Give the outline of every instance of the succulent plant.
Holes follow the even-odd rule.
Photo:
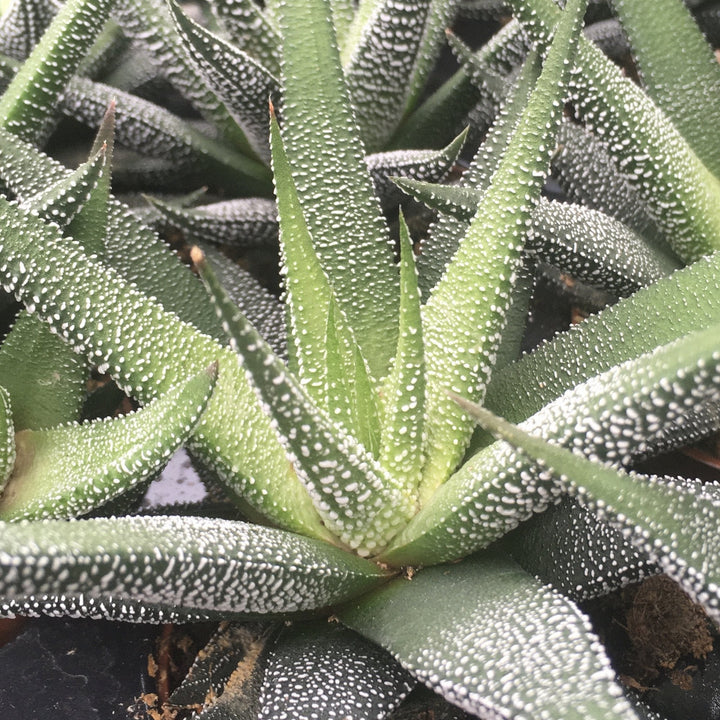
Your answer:
[[[679,583],[718,623],[717,486],[697,481],[651,478],[626,472],[633,462],[706,436],[720,424],[720,185],[714,143],[687,118],[719,92],[718,67],[686,9],[676,0],[655,0],[659,27],[646,34],[641,2],[617,1],[617,11],[634,46],[646,91],[637,88],[579,33],[587,1],[512,0],[518,20],[476,56],[457,44],[473,76],[503,107],[459,185],[433,185],[460,149],[368,158],[365,148],[386,149],[438,116],[438,96],[416,106],[439,33],[454,11],[455,3],[321,0],[214,3],[218,32],[194,24],[177,8],[136,0],[120,7],[118,21],[135,38],[143,37],[217,131],[215,136],[123,94],[107,115],[87,162],[71,172],[37,149],[54,123],[56,106],[97,109],[107,94],[82,75],[122,40],[106,0],[68,0],[20,68],[8,60],[8,88],[0,100],[0,278],[25,308],[0,349],[1,398],[0,613],[70,615],[142,622],[225,621],[171,700],[211,717],[386,717],[419,681],[477,717],[634,718],[637,701],[624,692],[579,602],[661,570]],[[108,188],[114,121],[136,131],[150,117],[139,150],[157,137],[181,169],[202,157],[208,184],[262,197],[272,167],[284,296],[281,306],[210,247],[192,249],[192,261],[207,290]],[[623,298],[532,352],[519,356],[538,257]],[[193,513],[141,514],[115,505],[135,493],[181,443],[213,475],[244,519],[220,518],[200,506]],[[247,197],[220,208],[183,211],[178,200],[153,199],[154,207],[207,241],[222,224],[273,240],[273,209],[262,199]],[[402,212],[395,239],[381,211],[391,185],[379,176],[406,163],[398,186],[441,212],[416,256]],[[133,415],[78,424],[89,363],[143,406]],[[6,15],[0,36],[7,53],[26,18],[53,15],[42,6],[22,1]],[[574,203],[562,205],[539,197],[552,162]],[[675,39],[661,29],[681,26],[686,67],[664,62]],[[188,57],[161,19],[173,15]],[[586,127],[562,119],[566,98]],[[594,142],[592,162],[578,158]],[[476,430],[476,420],[503,439]]]

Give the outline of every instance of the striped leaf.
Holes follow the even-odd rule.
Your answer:
[[[151,479],[159,472],[178,448],[189,438],[208,402],[216,377],[216,366],[170,391],[135,413],[117,418],[108,418],[83,424],[70,424],[42,431],[27,430],[16,434],[17,457],[14,468],[0,500],[0,519],[7,521],[24,519],[71,518],[86,514]]]
[[[628,361],[579,385],[542,409],[522,424],[523,429],[591,457],[627,466],[637,457],[693,442],[717,426],[717,404],[720,400],[720,385],[718,381],[717,334],[720,324],[684,336],[635,360]],[[435,495],[393,543],[382,559],[394,564],[423,564],[447,561],[467,554],[501,537],[536,512],[540,512],[559,499],[563,487],[546,476],[537,474],[530,463],[504,443],[494,443],[476,453]]]
[[[720,247],[720,183],[701,162],[674,126],[641,90],[620,73],[619,69],[585,38],[581,38],[578,48],[577,65],[582,71],[572,77],[572,99],[581,117],[601,134],[619,160],[624,175],[633,182],[677,254],[686,262],[700,257]],[[535,41],[545,44],[561,12],[552,0],[512,0],[513,9]]]
[[[667,115],[700,159],[716,177],[720,177],[720,137],[717,132],[720,125],[720,68],[711,46],[707,43],[690,12],[679,0],[659,0],[653,4],[653,10],[650,14],[643,3],[631,0],[613,0],[612,4],[628,36],[645,91]],[[677,61],[678,56],[682,56],[682,62]],[[697,122],[700,116],[704,122]]]
[[[112,0],[69,0],[57,14],[39,42],[13,79],[10,85],[0,98],[0,126],[27,141],[36,142],[43,138],[51,123],[58,97],[102,27],[110,12]]]
[[[277,99],[279,92],[278,82],[267,69],[245,52],[238,49],[213,32],[202,27],[190,19],[177,5],[173,3],[171,10],[184,47],[188,55],[198,68],[208,85],[216,94],[242,129],[257,154],[265,161],[269,160],[268,143],[268,122],[267,101],[271,98]]]

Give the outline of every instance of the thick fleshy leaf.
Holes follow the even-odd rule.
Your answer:
[[[373,10],[360,34],[359,42],[353,46],[348,58],[343,64],[349,90],[362,138],[370,151],[377,151],[385,145],[404,112],[411,88],[409,84],[419,51],[431,5],[431,0],[416,0],[410,3],[399,0],[384,0],[373,4]]]
[[[375,380],[385,377],[394,353],[397,329],[395,315],[399,300],[398,276],[394,265],[392,248],[365,162],[365,152],[357,131],[334,37],[330,8],[327,0],[314,0],[306,3],[283,3],[279,8],[279,24],[283,41],[283,136],[293,177],[313,244],[323,269],[330,276],[338,304],[354,331],[356,340]]]
[[[522,421],[576,385],[618,364],[652,351],[690,332],[720,323],[720,252],[658,282],[575,326],[511,365],[495,374],[485,400],[485,406],[514,423]]]
[[[25,140],[35,142],[42,138],[52,120],[58,97],[102,27],[110,12],[112,0],[69,0],[60,10],[38,44],[13,79],[9,87],[0,98],[0,126]]]
[[[236,149],[254,159],[254,152],[243,132],[214,92],[208,88],[200,73],[186,54],[174,23],[169,3],[146,0],[127,0],[117,6],[117,13],[124,32],[142,47],[148,49],[148,57],[161,75],[169,80],[196,108],[208,121],[216,125],[222,134]]]
[[[429,452],[423,472],[421,495],[424,502],[446,480],[461,458],[472,434],[472,428],[446,395],[448,389],[477,399],[483,397],[504,327],[515,273],[519,264],[526,223],[540,194],[560,118],[569,73],[585,6],[582,1],[569,4],[558,26],[540,77],[496,170],[479,209],[440,281],[434,288],[425,306],[423,315],[427,373],[427,413],[426,424]],[[448,337],[447,328],[453,328],[452,336]]]
[[[295,355],[291,357],[291,366],[316,406],[326,411],[371,451],[377,447],[379,430],[375,390],[369,376],[354,327],[350,325],[350,319],[342,310],[333,276],[328,276],[318,257],[291,171],[277,123],[273,117],[271,124],[271,146],[279,216],[282,271],[285,275],[286,304],[288,311],[288,329]],[[345,386],[345,378],[353,387],[358,385],[358,392]]]
[[[552,161],[553,171],[569,198],[614,217],[648,240],[668,251],[669,247],[663,240],[664,235],[651,215],[647,206],[631,183],[623,176],[617,162],[601,139],[574,123],[567,121],[562,123],[558,135],[558,149]]]
[[[186,208],[159,198],[148,197],[149,201],[162,215],[168,225],[182,230],[187,240],[194,242],[206,242],[229,247],[248,247],[276,245],[278,236],[277,210],[274,202],[261,198],[241,198]]]
[[[233,43],[237,48],[256,58],[276,77],[280,74],[279,48],[280,38],[276,29],[268,17],[253,0],[218,0],[210,5],[210,9],[218,19],[221,26],[225,28]]]
[[[8,394],[2,386],[0,386],[0,494],[2,493],[6,482],[15,464],[16,453],[15,440],[15,435],[10,398]]]
[[[70,80],[60,99],[60,107],[65,114],[91,127],[97,126],[110,102],[116,102],[116,139],[119,144],[144,155],[172,160],[175,167],[195,166],[197,170],[211,174],[215,182],[238,193],[270,194],[271,188],[270,175],[265,166],[199,131],[191,125],[158,105],[113,87],[84,78],[75,77]]]
[[[17,60],[25,60],[36,45],[58,11],[60,4],[54,0],[15,0],[2,6],[8,8],[4,13],[0,12],[0,52]]]
[[[508,146],[510,139],[540,74],[540,62],[536,53],[531,53],[524,64],[517,79],[508,92],[495,120],[484,141],[478,150],[469,167],[460,180],[459,187],[468,187],[484,193],[489,185],[491,178]],[[443,275],[448,264],[457,250],[460,240],[467,231],[467,224],[446,214],[441,216],[431,227],[427,237],[423,242],[422,252],[418,259],[421,287],[425,300]]]
[[[595,285],[621,296],[625,296],[669,274],[682,265],[674,255],[649,245],[645,240],[611,217],[577,204],[555,202],[541,198],[531,215],[526,248],[544,262],[554,265],[577,278]],[[397,185],[416,199],[433,208],[469,222],[482,198],[483,192],[462,186],[437,185],[406,179],[396,179]]]
[[[384,547],[413,514],[414,507],[409,498],[403,496],[401,483],[385,472],[358,441],[314,404],[302,385],[276,356],[229,299],[200,255],[193,250],[193,258],[213,298],[233,348],[238,354],[244,369],[289,456],[291,461],[325,523],[344,543],[362,555],[374,554]]]
[[[380,585],[387,574],[376,565],[324,543],[276,529],[235,521],[197,517],[135,517],[68,521],[39,521],[24,523],[0,523],[0,615],[58,613],[149,622],[212,619],[229,619],[316,609],[339,603]]]
[[[384,210],[398,204],[402,196],[392,182],[391,177],[411,178],[429,182],[440,182],[452,168],[458,157],[467,136],[467,128],[447,146],[439,151],[427,150],[410,150],[390,151],[369,155],[366,159],[367,165],[373,179],[376,190]]]
[[[236,264],[228,261],[226,257],[216,249],[202,244],[201,248],[221,284],[231,299],[255,327],[277,356],[285,359],[287,354],[287,346],[285,334],[285,319],[283,306],[276,297],[263,288],[251,274]]]
[[[715,176],[720,176],[720,138],[717,133],[720,128],[720,68],[711,46],[707,43],[690,12],[679,0],[655,0],[652,12],[647,12],[647,6],[634,0],[613,0],[612,5],[618,15],[629,38],[644,89],[653,100],[668,116],[701,160]],[[681,53],[682,63],[676,60]],[[698,123],[698,117],[702,117],[704,122]]]
[[[423,425],[425,400],[424,349],[422,330],[420,298],[412,245],[407,227],[401,213],[400,218],[400,280],[401,296],[397,354],[390,374],[384,386],[383,422],[382,445],[379,457],[380,464],[406,487],[407,493],[413,496],[419,484],[426,450],[424,443]]]
[[[406,671],[401,668],[389,654],[346,628],[323,621],[290,626],[282,631],[276,643],[270,651],[262,690],[259,720],[289,720],[293,718],[313,718],[319,720],[342,720],[346,718],[383,718],[395,708],[415,684]]]
[[[718,427],[717,404],[720,400],[720,385],[718,381],[717,335],[720,323],[716,323],[601,374],[567,392],[523,423],[523,429],[591,457],[626,466],[639,456],[695,441]],[[504,443],[494,443],[475,454],[435,495],[431,501],[393,542],[383,559],[393,564],[441,562],[465,555],[499,538],[536,512],[540,512],[559,499],[563,489],[556,481],[534,472],[533,465]]]
[[[487,429],[517,448],[534,461],[545,471],[552,473],[582,504],[591,508],[603,519],[619,528],[645,553],[655,559],[664,572],[677,581],[696,601],[700,602],[716,623],[720,622],[720,563],[718,557],[720,546],[718,527],[720,520],[720,484],[704,486],[703,481],[627,473],[611,466],[589,460],[571,451],[528,433],[474,404],[458,399],[462,407]],[[717,350],[713,382],[720,387],[720,373],[717,369],[720,354]]]
[[[150,479],[161,470],[173,454],[189,437],[206,406],[215,382],[217,368],[213,367],[170,391],[135,413],[115,418],[107,418],[83,424],[70,424],[42,431],[27,430],[16,434],[17,460],[4,492],[0,497],[0,520],[71,518],[86,514]]]
[[[453,703],[480,717],[531,717],[542,718],[573,717],[626,720],[635,718],[620,688],[598,638],[593,634],[588,619],[569,601],[540,583],[510,560],[498,555],[484,554],[454,565],[423,569],[411,578],[395,579],[379,590],[337,612],[342,622],[389,650],[414,676]],[[412,627],[407,622],[408,616],[413,618]]]
[[[46,225],[0,197],[0,210],[5,230],[2,240],[0,273],[7,289],[11,289],[72,345],[104,371],[108,371],[128,393],[145,403],[215,361],[220,361],[219,379],[213,397],[189,445],[217,473],[230,493],[258,513],[273,519],[276,524],[323,538],[329,538],[275,436],[269,420],[262,412],[233,352],[183,322],[123,280],[112,269],[84,255],[75,244],[62,238],[56,227]],[[52,273],[42,273],[44,267],[53,267]]]
[[[578,44],[577,66],[582,71],[573,76],[571,86],[573,102],[581,117],[596,128],[619,159],[625,177],[632,180],[677,254],[686,262],[700,257],[720,247],[720,183],[701,162],[669,120],[638,87],[633,84],[602,52],[583,37]],[[531,36],[540,43],[546,43],[561,11],[552,0],[511,0],[513,8]]]
[[[271,98],[277,99],[279,92],[278,82],[267,69],[242,50],[238,49],[211,31],[202,27],[190,19],[174,2],[171,9],[181,39],[188,55],[197,66],[207,83],[216,93],[241,128],[259,156],[268,161],[269,157],[267,144],[268,134],[267,100]]]

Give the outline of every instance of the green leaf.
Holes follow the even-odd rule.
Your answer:
[[[705,485],[699,480],[649,476],[623,472],[614,467],[589,460],[573,452],[526,432],[473,403],[456,399],[481,425],[523,452],[545,470],[551,472],[583,504],[591,508],[603,519],[627,534],[642,551],[657,560],[662,570],[680,584],[693,599],[701,604],[716,623],[720,621],[719,563],[720,539],[717,530],[720,519],[720,484]],[[714,382],[720,384],[717,367],[720,362],[720,350],[715,355]]]
[[[472,433],[468,421],[446,395],[447,388],[476,399],[483,397],[506,320],[514,274],[518,266],[527,221],[540,193],[561,115],[567,80],[585,5],[582,1],[568,6],[557,29],[541,75],[489,185],[479,209],[440,281],[433,290],[423,310],[427,372],[427,410],[426,429],[430,453],[423,471],[421,498],[424,504],[447,478],[461,459]],[[454,328],[452,336],[448,337],[448,327]]]
[[[467,128],[450,143],[439,151],[429,150],[401,150],[378,153],[367,156],[366,162],[374,182],[376,193],[379,197],[384,211],[399,203],[401,196],[390,177],[412,178],[432,182],[440,182],[451,169],[457,160],[467,137]]]
[[[7,12],[0,11],[0,53],[19,60],[25,60],[39,41],[42,35],[58,11],[58,5],[50,0],[16,0],[8,2]]]
[[[577,204],[556,202],[541,198],[531,215],[526,246],[526,250],[542,261],[553,265],[581,280],[593,284],[620,296],[625,296],[670,274],[681,266],[680,261],[672,254],[657,248],[611,217]],[[441,212],[446,212],[465,222],[469,222],[483,196],[482,191],[462,186],[436,185],[403,178],[395,179],[398,186],[417,200]],[[439,259],[434,264],[441,265]]]
[[[301,384],[276,356],[229,299],[201,257],[194,251],[194,260],[215,302],[224,327],[265,410],[273,418],[273,425],[297,472],[325,523],[344,543],[365,557],[381,550],[413,514],[414,508],[404,495],[398,481],[383,470],[363,446],[326,412],[316,406]]]
[[[321,620],[314,622],[293,625],[282,630],[277,642],[270,651],[263,686],[260,720],[273,720],[283,717],[308,718],[384,718],[398,705],[414,684],[408,674],[384,651],[346,628]]]
[[[116,272],[83,254],[75,243],[62,238],[57,228],[44,224],[0,197],[0,212],[5,230],[2,240],[0,273],[7,289],[11,289],[33,310],[50,323],[79,352],[113,376],[127,393],[145,403],[217,360],[220,364],[218,384],[209,405],[188,447],[216,472],[226,488],[248,512],[271,518],[276,524],[323,538],[331,538],[319,520],[306,493],[292,470],[269,422],[261,410],[234,353],[182,321],[118,276]],[[41,270],[49,265],[54,271],[48,275]]]
[[[207,86],[199,72],[187,56],[176,28],[168,3],[149,0],[129,0],[118,5],[117,13],[124,32],[142,47],[147,48],[150,61],[154,63],[159,74],[169,80],[193,105],[205,118],[219,129],[222,135],[233,147],[253,160],[257,160],[251,145],[224,105]]]
[[[271,179],[268,169],[259,162],[204,134],[185,121],[152,102],[110,86],[83,78],[76,77],[70,80],[60,99],[61,110],[67,115],[91,127],[97,127],[109,103],[116,102],[116,139],[119,144],[142,154],[173,160],[173,167],[192,165],[199,171],[211,174],[215,182],[236,192],[271,194]]]
[[[614,154],[618,156],[624,175],[633,182],[677,254],[686,262],[697,259],[720,246],[720,182],[709,172],[668,119],[638,87],[620,73],[619,69],[586,39],[580,38],[576,65],[582,70],[572,78],[572,99],[579,114],[601,134]],[[545,44],[561,10],[551,0],[512,0],[511,4],[531,36],[541,44]]]
[[[411,578],[394,579],[383,588],[338,610],[341,621],[390,651],[416,678],[465,711],[483,717],[551,717],[631,720],[635,715],[627,704],[598,638],[592,632],[589,621],[571,602],[544,586],[505,557],[486,553],[450,566],[423,569]]]
[[[720,323],[720,253],[716,253],[642,290],[563,333],[513,364],[495,374],[485,399],[486,406],[512,422],[523,421],[571,388],[616,365],[649,352],[690,332]]]
[[[277,209],[273,201],[262,198],[243,198],[223,201],[206,205],[184,208],[159,198],[147,196],[147,200],[161,213],[167,224],[182,230],[187,240],[195,242],[206,242],[224,246],[241,248],[276,245],[278,233]]]
[[[62,7],[36,47],[22,66],[0,99],[0,126],[27,141],[35,142],[45,133],[52,118],[58,97],[102,27],[110,12],[111,0],[69,0]]]
[[[425,453],[423,427],[425,400],[424,348],[421,317],[420,297],[411,239],[402,212],[400,218],[400,277],[401,299],[399,315],[398,346],[393,367],[383,389],[383,419],[382,446],[379,456],[380,465],[401,482],[410,497],[414,499],[420,482]]]
[[[210,5],[210,10],[218,19],[220,24],[227,32],[236,47],[254,57],[276,77],[280,74],[279,46],[280,38],[276,28],[267,15],[253,0],[217,0]]]
[[[335,418],[336,408],[342,414],[336,419],[371,452],[377,447],[379,427],[374,389],[358,341],[356,329],[341,308],[334,279],[327,276],[317,255],[301,201],[298,195],[277,123],[273,117],[271,124],[271,147],[279,216],[282,271],[285,275],[286,305],[288,309],[289,327],[296,356],[291,356],[291,365],[314,403]],[[343,381],[337,388],[331,387],[331,378],[344,380],[348,375],[352,391],[349,395]],[[332,323],[328,320],[332,310]]]
[[[146,295],[156,297],[167,310],[190,322],[211,336],[222,337],[222,330],[212,307],[201,285],[178,261],[149,229],[142,224],[132,212],[115,198],[111,198],[108,205],[108,231],[106,239],[106,261],[128,281],[133,283]],[[71,172],[30,145],[21,141],[6,131],[0,128],[0,179],[20,200],[41,192],[50,185],[68,176]],[[212,361],[211,357],[205,365]]]
[[[235,521],[197,517],[135,517],[70,521],[42,521],[0,524],[0,615],[58,613],[149,622],[183,622],[214,619],[239,619],[253,616],[318,609],[347,600],[384,582],[387,574],[376,565],[322,542],[279,530]],[[32,580],[32,593],[27,591],[30,576]],[[48,563],[37,561],[47,557]]]
[[[267,105],[268,99],[277,98],[279,91],[278,82],[268,70],[246,53],[236,48],[222,38],[191,20],[175,2],[170,7],[185,50],[209,85],[218,96],[245,134],[257,154],[265,160],[269,159],[268,146],[268,118]]]
[[[394,353],[397,329],[395,315],[399,300],[398,278],[394,265],[392,248],[365,162],[365,153],[357,131],[339,59],[327,0],[312,0],[307,3],[284,3],[279,8],[279,24],[283,41],[283,130],[288,158],[308,229],[322,268],[332,280],[333,289],[339,306],[346,317],[375,382],[386,376]]]
[[[410,82],[430,11],[431,0],[417,0],[413,3],[406,3],[399,0],[383,0],[374,4],[372,13],[366,22],[358,42],[343,65],[348,88],[356,114],[361,136],[367,147],[372,151],[377,151],[385,145],[404,112],[411,88]]]
[[[720,137],[717,132],[720,127],[720,68],[711,46],[707,43],[689,10],[678,0],[656,0],[650,13],[642,2],[634,0],[613,0],[612,4],[629,38],[644,89],[656,104],[665,112],[699,158],[716,177],[720,177]]]
[[[206,406],[215,383],[217,368],[213,367],[178,386],[133,414],[81,424],[70,424],[42,431],[27,430],[16,434],[17,458],[14,470],[0,499],[0,519],[7,520],[57,518],[71,518],[86,514],[138,486],[158,473],[178,448],[189,438]]]
[[[15,435],[10,398],[6,390],[0,385],[0,494],[2,494],[4,488],[7,480],[15,464],[16,453],[15,440]]]
[[[716,377],[720,367],[716,349],[720,321],[596,376],[569,391],[525,421],[523,429],[593,457],[625,466],[636,458],[696,441],[716,426],[720,387]],[[563,489],[557,482],[534,472],[534,466],[504,443],[495,443],[475,453],[436,493],[429,504],[418,513],[382,556],[383,561],[396,565],[433,563],[451,560],[483,547],[504,535],[534,513],[540,512],[558,499]]]

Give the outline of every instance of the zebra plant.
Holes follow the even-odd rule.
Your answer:
[[[449,213],[432,228],[417,260],[403,215],[395,241],[386,226],[363,143],[388,132],[356,116],[357,92],[346,49],[364,43],[367,17],[410,18],[382,10],[400,3],[361,3],[333,0],[233,4],[235,16],[273,23],[254,47],[277,76],[277,96],[266,119],[277,209],[285,303],[282,309],[246,281],[237,299],[232,276],[212,249],[191,251],[203,287],[108,190],[107,163],[112,134],[106,124],[87,164],[68,171],[34,148],[55,104],[94,38],[88,27],[99,8],[87,0],[69,0],[0,100],[1,278],[38,326],[19,337],[39,338],[45,326],[143,406],[134,416],[95,423],[15,430],[22,392],[3,393],[0,608],[2,615],[47,613],[146,622],[226,621],[170,701],[201,708],[200,717],[386,717],[419,681],[476,717],[635,718],[637,701],[624,694],[600,642],[575,602],[662,570],[679,583],[718,623],[717,487],[634,475],[624,469],[639,458],[688,443],[717,429],[720,403],[720,184],[711,163],[711,142],[689,134],[671,110],[685,95],[661,110],[579,37],[586,0],[569,0],[563,12],[548,0],[514,0],[513,7],[533,42],[499,115],[459,189],[404,184]],[[626,297],[521,359],[519,341],[527,314],[529,257],[555,236],[563,211],[539,200],[568,96],[592,120],[625,170],[626,181],[663,234],[663,246],[596,210],[572,209],[586,238],[590,227],[613,228],[592,250],[601,283],[611,276]],[[130,495],[181,442],[211,472],[245,519],[221,519],[200,509],[192,515],[109,513],[108,501]],[[218,40],[218,59],[198,51],[203,32],[171,9],[220,93],[229,52]],[[668,44],[632,30],[640,3],[626,0],[619,11],[642,56]],[[660,95],[680,69],[649,62],[643,80]],[[679,21],[693,39],[691,20],[677,0],[660,0],[653,11]],[[690,61],[706,69],[694,92],[707,98],[707,47],[694,40]],[[615,245],[626,240],[646,261],[641,282]],[[562,255],[573,269],[587,265],[580,243],[569,242]],[[475,419],[504,440],[475,431]],[[663,173],[647,171],[656,153]],[[137,13],[126,21],[141,35]],[[139,470],[151,449],[158,459]]]

